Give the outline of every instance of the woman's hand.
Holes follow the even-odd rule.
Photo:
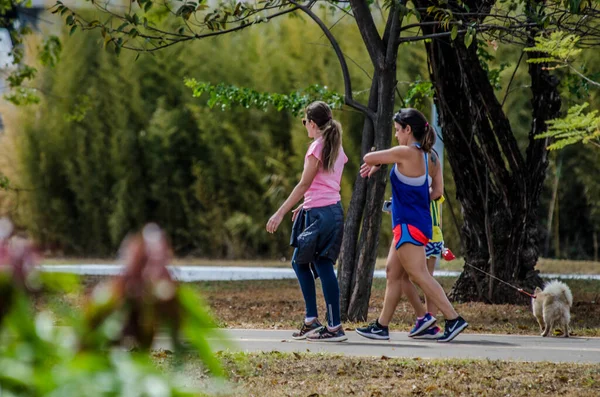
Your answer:
[[[275,232],[282,221],[283,220],[283,216],[278,212],[276,212],[276,213],[272,215],[270,219],[268,221],[266,227],[267,232],[271,233]]]
[[[360,173],[361,177],[365,178],[371,176],[380,169],[381,165],[368,165],[367,163],[363,163],[360,169]]]
[[[293,223],[296,219],[301,209],[302,211],[303,205],[301,205],[292,211],[292,221]]]

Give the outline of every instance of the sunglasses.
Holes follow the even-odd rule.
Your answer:
[[[305,127],[306,125],[306,124],[310,121],[305,118],[302,119],[302,123]]]

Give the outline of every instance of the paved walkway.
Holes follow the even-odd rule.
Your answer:
[[[408,338],[407,333],[391,332],[391,341],[375,341],[364,338],[351,331],[346,331],[349,338],[347,342],[332,343],[296,341],[291,338],[292,330],[258,330],[231,329],[223,331],[231,350],[256,352],[263,351],[333,353],[357,356],[371,356],[435,358],[484,359],[498,360],[600,363],[600,338],[586,338],[578,337],[564,338],[556,337],[496,335],[482,334],[461,334],[453,342],[444,344],[431,341],[419,341]],[[213,339],[209,341],[214,350],[221,350],[227,348],[223,340]],[[168,348],[167,338],[158,338],[156,347]]]
[[[262,267],[230,267],[208,266],[187,266],[169,266],[171,273],[175,279],[186,282],[199,281],[227,281],[250,280],[295,279],[296,275],[291,267],[282,268]],[[41,266],[42,270],[48,272],[71,273],[86,275],[103,275],[107,276],[119,274],[124,269],[122,265],[99,264],[59,265],[45,265]],[[553,279],[575,279],[600,280],[600,275],[562,274],[541,274],[542,277]],[[437,270],[433,274],[438,277],[458,277],[460,272],[445,271]],[[385,270],[377,270],[373,273],[375,278],[385,278]]]

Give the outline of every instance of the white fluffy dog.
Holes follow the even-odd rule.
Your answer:
[[[571,291],[565,283],[558,281],[553,281],[545,285],[543,290],[538,287],[534,290],[536,298],[532,298],[532,303],[533,313],[537,320],[542,331],[542,337],[548,336],[555,326],[562,328],[564,338],[569,336],[570,308],[573,303],[573,299]]]

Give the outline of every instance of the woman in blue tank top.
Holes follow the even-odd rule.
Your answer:
[[[364,163],[361,167],[361,176],[368,177],[378,170],[382,164],[392,164],[390,175],[392,190],[392,220],[394,236],[386,263],[386,289],[383,309],[378,319],[364,328],[357,328],[356,332],[365,337],[373,339],[389,339],[388,325],[403,293],[401,279],[407,273],[411,280],[421,288],[426,296],[440,309],[446,320],[444,333],[437,342],[449,342],[467,327],[468,323],[456,313],[441,286],[428,271],[424,248],[432,236],[432,225],[430,211],[430,198],[429,181],[432,177],[432,192],[439,196],[443,182],[437,176],[437,167],[441,166],[435,155],[430,155],[435,139],[435,133],[422,113],[414,109],[402,109],[394,115],[396,135],[399,145],[387,150],[372,152],[364,156]],[[436,323],[435,317],[426,312],[420,300],[416,302],[411,302],[419,317],[417,323],[408,336],[414,336],[424,332]],[[416,294],[406,294],[410,297]]]

